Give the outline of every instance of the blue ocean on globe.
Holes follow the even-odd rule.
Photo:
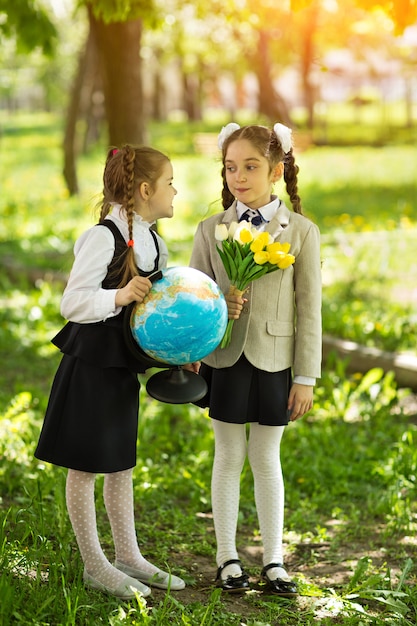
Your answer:
[[[225,299],[217,284],[203,272],[189,267],[174,267],[163,270],[161,280],[155,281],[147,297],[134,308],[130,322],[133,337],[143,351],[151,357],[161,362],[172,365],[182,365],[203,359],[219,345],[226,329],[228,313]]]

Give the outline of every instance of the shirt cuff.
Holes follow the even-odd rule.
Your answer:
[[[294,383],[309,386],[315,386],[316,382],[316,378],[308,377],[307,376],[295,375],[293,381]]]
[[[116,307],[115,302],[115,298],[117,289],[101,289],[95,303],[95,316],[100,320],[105,321],[107,318],[115,316],[121,311],[122,307]]]

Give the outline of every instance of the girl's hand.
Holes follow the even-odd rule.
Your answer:
[[[136,276],[131,279],[127,285],[116,292],[115,301],[116,306],[126,306],[133,302],[142,302],[151,289],[152,285],[151,281],[147,277]]]
[[[248,300],[238,295],[225,294],[225,298],[228,309],[228,319],[239,319],[244,304]]]
[[[183,365],[182,368],[191,372],[198,374],[200,369],[201,363],[202,362],[198,361],[193,363]]]
[[[288,402],[288,410],[290,411],[289,420],[294,421],[300,418],[312,408],[313,404],[313,386],[310,386],[294,383],[290,390]]]

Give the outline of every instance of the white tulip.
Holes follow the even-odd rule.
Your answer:
[[[232,221],[229,227],[229,238],[232,239],[233,239],[235,231],[238,226],[238,222],[236,221]]]
[[[226,224],[217,224],[215,228],[215,239],[218,241],[222,241],[227,240],[229,235],[228,230]]]

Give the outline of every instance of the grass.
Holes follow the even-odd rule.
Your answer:
[[[0,623],[41,626],[102,624],[220,626],[365,625],[414,625],[416,621],[416,510],[415,496],[417,469],[415,406],[406,390],[398,390],[391,375],[376,369],[363,376],[348,376],[345,364],[331,357],[325,366],[310,416],[286,429],[282,453],[286,485],[285,543],[287,564],[298,580],[302,594],[296,602],[269,597],[259,586],[242,598],[223,597],[213,584],[215,544],[211,515],[210,482],[213,442],[209,417],[194,406],[158,404],[142,391],[135,488],[138,539],[147,557],[187,578],[186,593],[168,594],[156,591],[146,605],[139,600],[124,603],[83,588],[81,563],[65,508],[65,470],[40,463],[32,457],[59,357],[48,341],[63,324],[58,312],[63,275],[71,265],[73,239],[93,221],[93,200],[100,187],[102,156],[99,150],[80,159],[81,197],[68,199],[61,178],[59,127],[50,116],[3,121],[1,176],[4,183],[0,203],[0,258],[6,271],[1,274],[0,345]],[[367,343],[415,350],[415,248],[417,213],[414,175],[417,159],[413,146],[393,144],[387,147],[314,147],[300,154],[300,187],[307,213],[319,224],[323,234],[323,257],[325,330]],[[169,136],[178,194],[174,219],[159,224],[171,250],[171,263],[186,264],[197,220],[218,207],[219,166],[215,155],[193,155],[192,135],[183,133],[184,125],[153,128],[158,148]],[[251,474],[247,466],[242,477],[239,550],[254,581],[260,566],[259,540]],[[112,542],[103,506],[100,477],[97,486],[99,531],[107,553],[112,558]],[[214,124],[197,130],[214,132]]]
[[[36,624],[193,624],[313,624],[319,617],[323,624],[357,624],[359,610],[363,624],[413,624],[415,619],[415,526],[416,427],[398,407],[398,396],[391,380],[375,370],[362,380],[348,380],[340,366],[321,382],[312,416],[288,428],[282,452],[287,489],[286,532],[287,559],[296,573],[303,595],[296,603],[277,600],[256,592],[241,599],[237,607],[213,589],[215,543],[210,514],[209,479],[212,456],[212,436],[207,416],[195,407],[161,405],[143,394],[135,484],[138,536],[146,556],[162,564],[166,562],[187,579],[189,595],[156,593],[146,607],[135,601],[126,604],[84,589],[81,579],[82,567],[66,513],[64,494],[65,470],[38,463],[31,454],[43,416],[35,397],[25,392],[16,396],[0,422],[2,525],[0,535],[1,597],[0,614],[3,623]],[[257,551],[258,539],[250,473],[247,467],[242,479],[242,503],[239,527],[239,546],[252,576],[259,571],[258,559],[249,557]],[[111,542],[102,504],[100,479],[97,491],[100,533],[107,553],[112,554]],[[342,579],[332,578],[331,570],[343,575]]]

